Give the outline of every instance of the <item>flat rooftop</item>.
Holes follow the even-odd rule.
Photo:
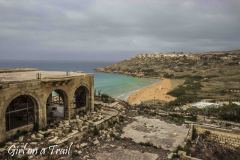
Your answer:
[[[18,82],[25,81],[41,79],[41,80],[54,79],[58,79],[71,77],[75,76],[88,75],[88,73],[80,72],[82,71],[77,72],[73,72],[57,71],[51,71],[33,70],[16,70],[12,69],[14,70],[8,70],[4,72],[0,72],[0,83],[14,82]]]

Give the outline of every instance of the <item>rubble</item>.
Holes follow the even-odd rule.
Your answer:
[[[179,150],[179,146],[185,147],[187,141],[186,141],[189,130],[187,124],[179,126],[160,119],[158,115],[154,117],[153,116],[149,117],[145,114],[142,115],[135,109],[123,112],[115,109],[109,105],[107,107],[103,106],[91,114],[88,114],[82,117],[77,115],[74,119],[61,121],[57,124],[50,127],[45,130],[41,130],[37,132],[29,133],[16,139],[15,141],[9,142],[2,148],[0,148],[0,158],[4,159],[5,158],[3,153],[7,153],[8,147],[12,145],[21,146],[26,142],[28,142],[30,147],[47,147],[50,145],[57,145],[60,147],[64,147],[69,146],[72,142],[72,148],[70,154],[66,156],[60,155],[50,155],[51,159],[99,159],[97,160],[106,159],[137,159],[172,159],[177,156],[189,156]],[[29,155],[25,158],[32,159],[37,159],[41,156],[36,156]],[[50,158],[42,156],[41,159]]]

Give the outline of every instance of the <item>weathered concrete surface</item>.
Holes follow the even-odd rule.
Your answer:
[[[36,76],[38,73],[41,74],[41,78],[43,79],[48,78],[62,78],[68,76],[77,76],[86,75],[86,73],[76,72],[67,72],[69,73],[62,71],[42,71],[38,70],[40,71],[32,71],[14,72],[0,73],[0,82],[7,82],[20,81],[33,80],[37,78]]]
[[[165,122],[158,119],[152,119],[140,116],[136,116],[138,117],[134,117],[135,121],[129,124],[123,129],[123,134],[120,136],[123,138],[131,138],[134,142],[139,143],[149,143],[157,147],[172,151],[176,149],[178,145],[182,145],[186,136],[188,132],[187,128],[183,126],[178,126],[174,124],[170,124]]]
[[[105,151],[101,153],[97,153],[96,155],[96,159],[99,160],[156,160],[158,157],[158,155],[156,154],[144,152],[144,153],[138,151],[126,149],[121,149],[123,148],[119,147],[110,152]]]

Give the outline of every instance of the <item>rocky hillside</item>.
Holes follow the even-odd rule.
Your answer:
[[[219,74],[215,70],[219,70],[220,73],[223,66],[226,70],[234,68],[240,68],[240,50],[236,50],[234,51],[213,52],[197,53],[185,53],[181,52],[177,53],[176,52],[170,53],[152,53],[140,54],[130,59],[122,61],[118,63],[108,66],[96,69],[97,71],[106,72],[122,73],[125,74],[142,77],[142,76],[147,77],[174,77],[179,78],[189,76],[189,75],[194,76],[213,76],[212,74]],[[215,71],[212,73],[210,72]]]
[[[182,78],[190,80],[188,86],[193,86],[194,90],[190,90],[184,91],[184,93],[188,92],[198,97],[203,98],[213,98],[229,100],[230,99],[239,99],[240,95],[240,50],[236,50],[232,51],[211,52],[197,53],[154,53],[140,54],[130,59],[122,61],[121,62],[104,67],[96,69],[97,71],[118,73],[141,77],[154,77],[177,78]],[[195,84],[198,84],[197,90]]]

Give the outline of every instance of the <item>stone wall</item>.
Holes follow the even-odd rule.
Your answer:
[[[206,131],[210,133],[209,136],[210,139],[216,141],[220,143],[226,147],[232,147],[237,148],[235,147],[240,147],[240,131],[231,130],[225,129],[214,127],[207,126],[201,125],[194,125],[194,129],[196,130],[197,134],[205,133]]]

